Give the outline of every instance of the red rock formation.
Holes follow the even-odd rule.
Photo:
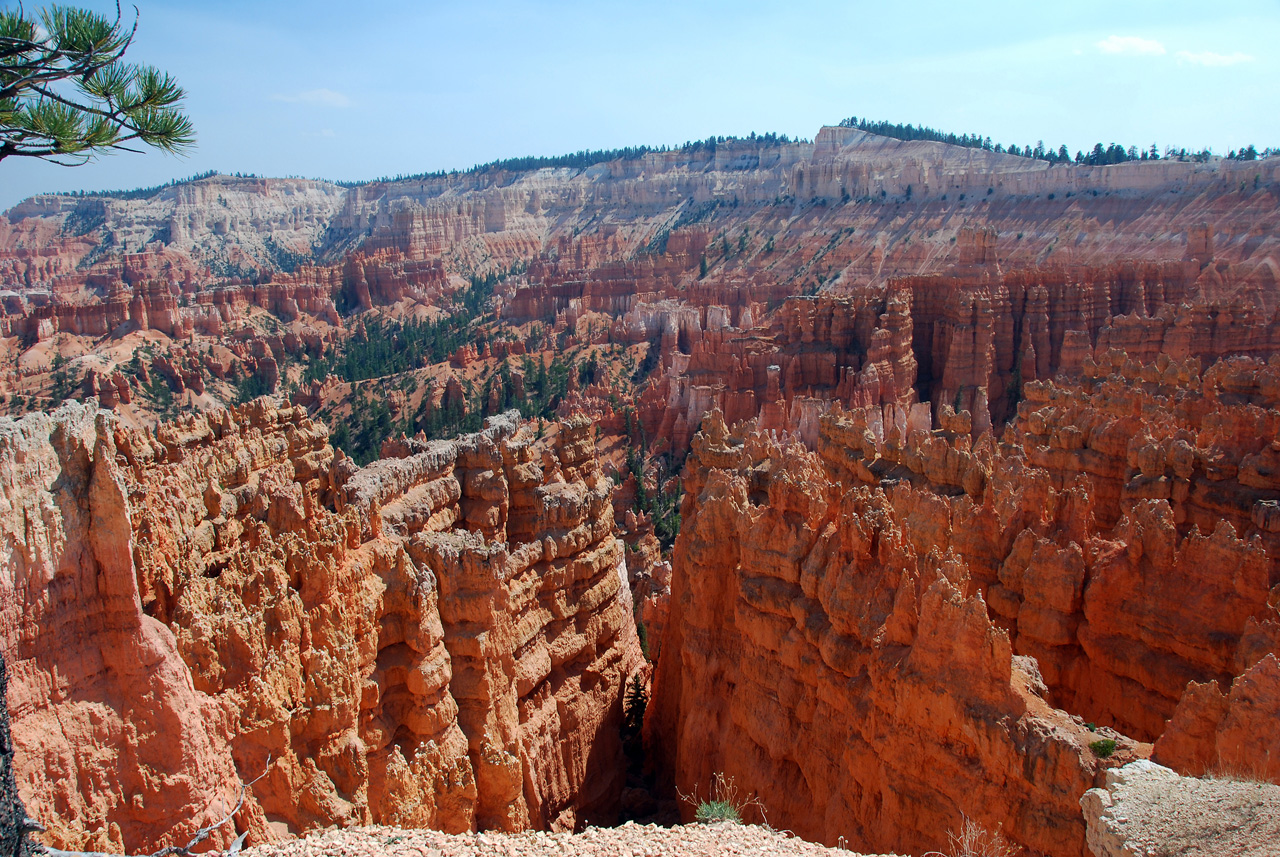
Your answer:
[[[713,772],[725,772],[766,807],[771,824],[786,826],[806,838],[870,848],[914,851],[940,846],[964,813],[1042,853],[1080,854],[1085,829],[1076,802],[1103,767],[1085,748],[1087,731],[1063,712],[1050,709],[1032,661],[1014,658],[1007,634],[992,624],[960,555],[919,546],[909,490],[845,489],[817,455],[794,446],[783,447],[749,428],[729,433],[717,411],[705,421],[687,466],[684,518],[675,552],[671,612],[646,725],[652,749],[680,791],[705,790]]]
[[[1243,737],[1270,704],[1252,692],[1276,643],[1274,609],[1280,529],[1280,411],[1276,162],[1149,162],[1088,169],[824,128],[813,143],[771,147],[745,141],[598,164],[590,170],[484,171],[344,188],[322,183],[214,177],[127,199],[35,197],[0,220],[0,334],[13,338],[5,392],[44,396],[52,353],[88,357],[87,392],[131,422],[146,423],[148,403],[129,404],[119,369],[134,356],[144,386],[157,374],[201,406],[236,392],[227,382],[252,374],[273,387],[303,382],[297,355],[319,356],[365,328],[338,312],[437,320],[472,276],[507,272],[482,308],[474,340],[384,399],[396,420],[425,405],[468,408],[509,355],[553,347],[596,379],[580,386],[574,370],[558,408],[679,462],[707,412],[758,426],[699,442],[669,603],[663,561],[643,516],[622,521],[630,571],[661,664],[655,710],[674,780],[687,790],[722,765],[751,779],[797,831],[894,847],[934,846],[963,809],[1047,853],[1079,850],[1078,791],[1096,774],[1084,718],[1161,745],[1186,768],[1261,750]],[[197,703],[217,700],[207,739],[221,769],[249,776],[270,751],[279,760],[255,796],[255,832],[371,820],[450,826],[567,825],[609,814],[614,696],[632,656],[610,506],[581,419],[561,429],[558,449],[502,429],[445,449],[422,438],[385,443],[388,460],[362,470],[329,456],[320,430],[295,408],[185,419],[153,436],[116,431],[138,535],[133,545],[142,605],[172,630]],[[130,838],[143,813],[118,796],[88,798]],[[308,384],[294,401],[321,408],[351,389],[338,379]],[[57,517],[48,467],[34,483],[45,486],[26,521]],[[493,413],[503,399],[493,387],[477,407]],[[942,789],[918,771],[944,771]]]
[[[376,303],[383,304],[394,303],[410,295],[419,299],[431,301],[440,297],[449,283],[439,259],[427,261],[407,259],[400,253],[392,251],[380,251],[370,255],[353,255],[348,257],[343,274],[344,282],[362,308],[369,309]]]
[[[835,400],[850,406],[916,399],[971,412],[976,433],[1011,417],[1022,382],[1077,370],[1098,347],[1123,347],[1150,361],[1160,353],[1211,361],[1227,354],[1274,354],[1276,165],[1269,162],[1143,162],[1103,168],[1049,167],[1044,162],[935,144],[889,140],[849,129],[827,128],[812,143],[773,147],[749,140],[620,160],[588,170],[484,171],[344,188],[319,182],[212,177],[124,198],[38,196],[14,208],[0,226],[0,284],[17,290],[4,298],[0,331],[36,345],[58,336],[94,338],[88,348],[110,353],[102,336],[157,330],[197,355],[214,339],[258,335],[281,320],[312,352],[344,337],[338,306],[434,318],[471,275],[514,271],[484,308],[510,323],[534,322],[563,336],[559,344],[653,342],[662,368],[639,408],[648,434],[682,456],[701,415],[713,401],[732,420],[761,416],[767,428],[801,432],[813,442],[818,418]],[[831,331],[850,340],[823,355],[789,317],[806,311],[787,299],[817,291],[850,297]],[[769,387],[769,366],[779,366],[776,398]],[[277,364],[282,383],[300,380]],[[142,402],[126,416],[147,418]]]
[[[972,431],[975,436],[1010,419],[1027,383],[1060,375],[1079,376],[1119,346],[1136,360],[1151,364],[1162,356],[1183,365],[1191,357],[1205,365],[1228,355],[1250,355],[1262,358],[1278,353],[1277,326],[1269,314],[1234,301],[1207,303],[1193,296],[1196,268],[1188,263],[1123,263],[1094,268],[1034,268],[1001,273],[997,267],[976,262],[944,274],[899,278],[885,286],[856,289],[850,297],[791,298],[769,316],[770,328],[750,327],[763,312],[741,305],[696,307],[672,300],[636,304],[611,328],[610,337],[620,343],[647,342],[659,355],[646,361],[661,367],[637,398],[645,431],[682,453],[702,415],[714,405],[731,421],[759,417],[763,428],[800,432],[810,444],[816,442],[816,418],[838,402],[848,407],[930,400],[936,415],[943,404],[973,413]],[[986,250],[970,254],[982,261]]]
[[[1128,364],[1129,381],[1093,366],[1080,385],[1029,383],[1019,417],[998,447],[987,437],[971,443],[967,412],[957,416],[943,405],[940,429],[931,432],[927,410],[894,408],[834,413],[822,419],[818,450],[829,467],[849,484],[908,481],[926,491],[910,514],[925,544],[954,548],[967,562],[994,615],[1011,634],[1015,653],[1036,656],[1055,704],[1144,740],[1159,737],[1188,681],[1217,680],[1225,686],[1275,644],[1250,628],[1271,628],[1268,600],[1279,582],[1272,516],[1276,488],[1261,474],[1270,472],[1269,419],[1260,385],[1269,385],[1274,368],[1251,361],[1223,362],[1208,369],[1204,383],[1184,366],[1164,359],[1146,368]],[[1226,384],[1254,396],[1221,398]]]
[[[18,793],[13,771],[14,746],[11,738],[10,719],[7,705],[0,705],[0,850],[15,857],[28,857],[34,850],[29,837],[31,831],[26,810]],[[8,675],[4,657],[0,654],[0,698],[7,696]]]
[[[83,393],[87,397],[96,397],[99,401],[99,406],[108,409],[115,409],[119,403],[130,404],[133,399],[133,390],[127,377],[122,373],[118,371],[105,375],[91,369],[86,374],[82,382]]]
[[[1200,374],[1195,361],[1140,363],[1110,351],[1084,361],[1080,380],[1026,383],[1017,418],[998,445],[988,432],[974,442],[972,416],[941,405],[935,430],[928,405],[890,404],[846,411],[838,405],[818,420],[816,441],[797,433],[815,452],[789,447],[747,425],[728,433],[718,413],[708,417],[687,465],[682,529],[675,551],[671,612],[656,679],[651,734],[677,787],[686,792],[721,769],[758,792],[776,822],[829,842],[841,836],[877,849],[936,847],[933,836],[965,812],[1045,853],[1079,853],[1079,828],[1070,807],[1094,772],[1086,758],[1061,762],[1010,788],[1010,773],[1046,749],[1026,742],[1028,710],[1069,731],[1087,718],[1143,741],[1157,740],[1164,762],[1197,774],[1218,758],[1237,770],[1268,751],[1277,695],[1271,681],[1280,640],[1280,575],[1274,535],[1280,455],[1275,449],[1276,367],[1243,357],[1218,362]],[[949,700],[930,703],[930,718],[914,718],[916,683],[936,669],[921,630],[951,601],[972,613],[972,631],[946,624]],[[1036,698],[1010,691],[1010,657],[1035,665]],[[1006,786],[1002,795],[967,801],[993,780]],[[919,768],[946,772],[926,784],[909,781]],[[1057,809],[1045,790],[1076,795]],[[851,747],[833,768],[830,747]],[[961,742],[939,726],[959,721]],[[1265,763],[1254,776],[1276,776]],[[900,764],[908,749],[917,765]]]
[[[21,520],[3,518],[12,535],[0,585],[5,587],[4,649],[16,672],[11,694],[21,790],[33,814],[56,823],[54,842],[143,851],[202,822],[206,806],[273,762],[237,823],[259,840],[321,826],[376,822],[447,829],[569,827],[615,814],[621,789],[619,727],[623,684],[640,659],[610,506],[611,482],[599,474],[586,422],[563,424],[552,449],[507,414],[482,433],[358,470],[332,454],[325,430],[298,408],[272,409],[261,399],[253,405],[165,424],[154,434],[118,428],[82,409],[8,424],[9,508],[41,516],[43,541],[21,536]],[[49,779],[49,772],[73,769],[93,762],[93,777]]]
[[[15,773],[28,810],[50,827],[49,840],[67,847],[119,852],[162,839],[185,842],[199,826],[217,821],[218,801],[230,806],[238,794],[237,777],[226,743],[227,713],[216,701],[194,689],[172,630],[142,610],[132,547],[132,516],[125,473],[116,465],[117,449],[110,424],[87,407],[66,406],[55,416],[37,414],[0,426],[0,466],[4,471],[4,560],[0,567],[0,610],[3,646],[11,668],[9,707],[14,719]],[[235,833],[224,829],[215,834],[214,844],[226,845]],[[246,822],[261,825],[261,814],[249,811]]]
[[[1155,760],[1192,775],[1215,773],[1251,780],[1268,780],[1280,784],[1280,743],[1274,726],[1280,713],[1280,665],[1275,654],[1269,654],[1234,679],[1226,695],[1213,682],[1189,683],[1168,727],[1152,751]]]

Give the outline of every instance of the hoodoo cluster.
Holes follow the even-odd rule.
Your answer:
[[[31,198],[0,220],[0,654],[14,749],[0,742],[0,820],[30,813],[50,846],[137,854],[188,839],[248,787],[244,808],[210,842],[280,843],[321,828],[381,825],[447,831],[559,831],[694,810],[675,801],[730,778],[770,824],[827,845],[916,853],[948,847],[948,833],[973,824],[1042,855],[1111,854],[1146,835],[1119,806],[1146,783],[1191,795],[1220,793],[1190,778],[1228,773],[1280,784],[1280,200],[1280,159],[1065,166],[989,151],[824,127],[813,143],[754,140],[639,154],[582,168],[490,169],[349,187],[314,181],[205,177],[143,194]]]

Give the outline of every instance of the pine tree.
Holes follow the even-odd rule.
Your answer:
[[[182,153],[194,145],[196,135],[189,119],[180,109],[186,94],[171,76],[149,66],[125,63],[122,58],[131,45],[138,22],[129,27],[118,14],[114,22],[92,12],[71,7],[51,6],[41,12],[39,22],[27,16],[21,5],[0,11],[0,160],[12,156],[36,157],[65,165],[82,165],[102,151],[129,150],[125,144],[133,140],[173,153]]]

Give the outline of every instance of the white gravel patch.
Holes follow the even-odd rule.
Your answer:
[[[807,855],[811,857],[860,857],[852,852],[826,848],[765,827],[724,823],[710,825],[692,824],[669,828],[629,823],[613,828],[590,828],[578,834],[535,832],[508,834],[491,832],[453,835],[427,830],[409,830],[376,826],[331,831],[276,845],[257,846],[242,852],[246,857],[428,857],[522,857],[536,855],[556,855],[562,857],[703,857],[707,855]]]

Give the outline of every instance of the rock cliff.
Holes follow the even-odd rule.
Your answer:
[[[9,706],[13,715],[16,779],[31,814],[49,827],[52,841],[83,848],[115,850],[172,830],[174,837],[188,836],[208,821],[209,805],[234,800],[237,779],[220,730],[225,717],[213,700],[196,692],[180,658],[173,631],[141,609],[127,489],[110,423],[87,406],[67,405],[54,415],[38,414],[0,424],[0,467],[4,472],[4,559],[0,587],[4,649],[10,664]]]
[[[147,193],[29,199],[0,218],[0,403],[11,413],[53,409],[77,391],[116,415],[77,405],[0,423],[5,558],[0,567],[0,650],[9,657],[19,789],[59,843],[116,849],[158,843],[175,813],[189,823],[272,761],[241,821],[259,841],[336,824],[563,830],[613,815],[621,787],[621,687],[640,664],[636,611],[658,660],[646,736],[660,777],[687,794],[724,771],[760,798],[770,822],[818,840],[877,849],[939,849],[966,814],[1039,854],[1079,855],[1086,842],[1077,799],[1117,764],[1149,756],[1184,773],[1247,766],[1272,779],[1280,628],[1280,289],[1280,161],[1141,162],[1091,169],[824,127],[812,144],[731,141],[569,169],[485,170],[355,186],[214,176]],[[222,405],[288,390],[291,405]]]
[[[848,129],[823,128],[814,142],[776,146],[745,140],[621,159],[584,169],[485,170],[345,187],[315,181],[210,177],[146,193],[77,197],[35,196],[0,217],[0,331],[23,356],[0,381],[0,393],[60,401],[49,363],[56,356],[108,376],[149,348],[171,349],[186,369],[173,394],[204,409],[235,400],[232,379],[254,377],[269,389],[302,379],[281,364],[304,353],[317,355],[348,338],[341,314],[374,308],[397,317],[434,318],[472,278],[509,273],[484,309],[500,320],[474,341],[475,350],[513,327],[526,342],[534,325],[569,346],[593,342],[654,348],[659,368],[638,407],[647,431],[681,455],[711,401],[732,421],[750,416],[811,427],[828,400],[852,406],[910,398],[970,410],[978,432],[1011,416],[1019,383],[1072,369],[1101,341],[1152,357],[1163,349],[1212,359],[1241,351],[1227,329],[1257,328],[1245,353],[1269,356],[1277,301],[1276,218],[1280,168],[1274,161],[1142,162],[1103,167],[1049,167],[1046,162],[937,144],[891,140]],[[140,424],[164,413],[163,402],[115,391],[100,400]],[[817,293],[847,302],[812,309],[787,300]],[[207,359],[210,349],[238,342],[234,361]],[[808,353],[828,332],[843,343],[827,354]]]
[[[759,798],[771,820],[813,840],[873,849],[922,850],[946,846],[945,831],[959,829],[962,812],[1042,853],[1077,854],[1083,846],[1083,824],[1076,801],[1105,765],[1088,751],[1089,729],[1051,706],[1033,661],[1014,657],[1008,634],[991,622],[964,558],[918,531],[919,497],[908,487],[851,487],[840,483],[818,455],[745,426],[730,432],[717,411],[706,419],[686,468],[685,521],[676,545],[670,616],[646,728],[663,767],[682,793],[706,788],[712,773],[723,771]]]
[[[0,852],[15,857],[24,857],[31,853],[27,827],[28,823],[26,810],[18,793],[13,771],[14,748],[11,736],[8,707],[0,707]],[[6,695],[7,685],[7,669],[4,659],[0,654],[0,699]]]
[[[82,405],[2,423],[7,545],[2,577],[4,649],[14,667],[10,693],[20,790],[56,844],[137,852],[188,834],[265,768],[237,825],[259,841],[332,824],[393,823],[451,830],[568,828],[615,814],[621,788],[619,727],[623,684],[640,659],[621,548],[612,531],[611,483],[600,474],[585,422],[569,422],[545,442],[509,413],[482,432],[362,469],[333,454],[326,429],[297,408],[276,409],[261,400],[244,408],[182,418],[153,432],[130,430]]]
[[[1075,802],[1108,765],[1088,747],[1100,740],[1119,741],[1119,759],[1156,754],[1190,774],[1253,763],[1255,776],[1275,777],[1264,761],[1271,742],[1280,581],[1269,531],[1270,486],[1251,474],[1264,466],[1269,433],[1224,435],[1219,428],[1276,411],[1221,394],[1226,377],[1250,391],[1273,370],[1258,361],[1219,362],[1200,375],[1165,359],[1125,381],[1090,362],[1089,377],[1077,383],[1031,383],[1002,443],[987,434],[973,442],[971,414],[943,406],[936,429],[927,405],[835,409],[821,417],[810,449],[801,433],[761,431],[753,421],[728,429],[718,410],[706,417],[686,466],[682,531],[676,543],[668,629],[656,675],[649,736],[674,787],[687,793],[723,770],[761,798],[772,820],[816,840],[872,848],[936,849],[967,815],[1041,854],[1082,854],[1084,829]],[[1202,531],[1195,497],[1216,497],[1213,529]],[[1223,475],[1209,462],[1252,462]],[[1159,406],[1139,407],[1146,396],[1163,396]],[[1161,494],[1150,485],[1185,485]],[[1068,400],[1079,410],[1053,410]]]

